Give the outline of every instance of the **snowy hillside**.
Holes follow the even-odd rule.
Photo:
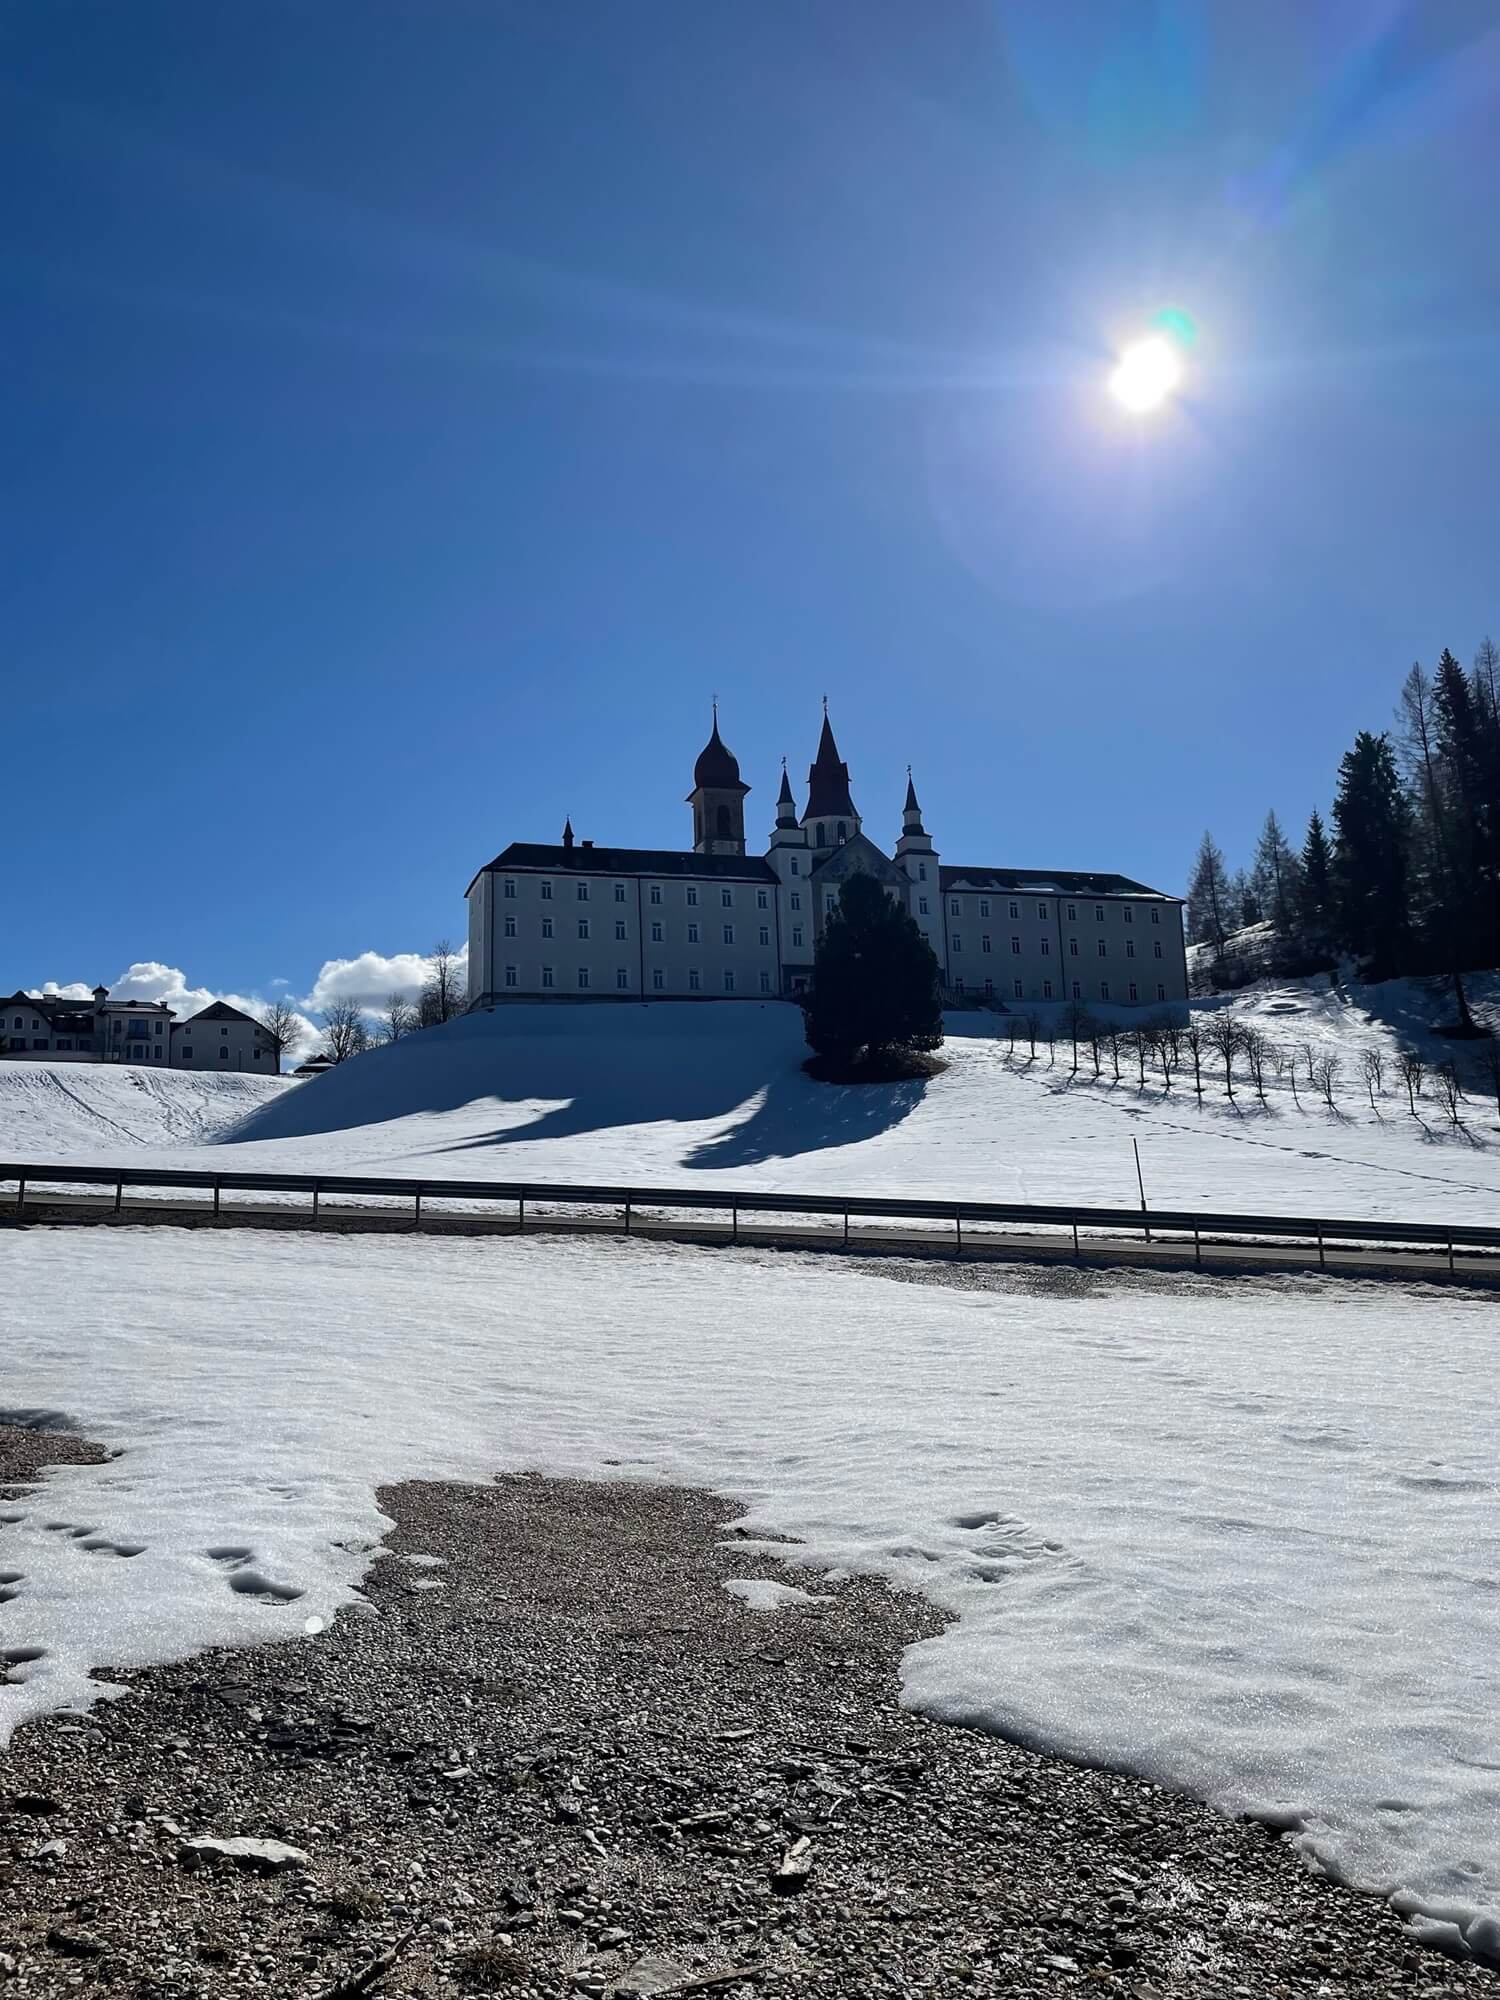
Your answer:
[[[1428,1085],[1413,1117],[1394,1067],[1397,1048],[1416,1042],[1436,1061],[1454,1049],[1426,1032],[1442,1004],[1416,981],[1334,992],[1313,982],[1204,1003],[1200,1019],[1228,1009],[1273,1037],[1296,1059],[1293,1075],[1267,1075],[1263,1104],[1239,1067],[1232,1102],[1211,1062],[1200,1102],[1187,1069],[1140,1084],[1130,1059],[1096,1077],[1086,1051],[1075,1076],[1066,1044],[1033,1059],[1008,1045],[1006,1017],[985,1013],[950,1015],[946,1072],[926,1082],[833,1088],[804,1076],[800,1014],[780,1004],[512,1008],[463,1019],[372,1052],[307,1084],[260,1086],[260,1100],[229,1094],[232,1078],[150,1078],[133,1087],[129,1072],[0,1068],[0,1149],[21,1155],[113,1160],[137,1140],[177,1164],[205,1164],[195,1147],[213,1139],[216,1165],[471,1178],[736,1185],[809,1191],[955,1194],[1000,1200],[1132,1204],[1137,1199],[1131,1138],[1139,1141],[1148,1199],[1156,1205],[1490,1222],[1500,1210],[1500,1136],[1494,1102],[1474,1095],[1453,1125]],[[1332,1109],[1306,1081],[1307,1052],[1339,1061]],[[1371,1103],[1361,1073],[1362,1050],[1384,1051],[1384,1088]],[[172,1083],[201,1096],[158,1105],[150,1090]]]
[[[0,1062],[0,1154],[16,1160],[123,1156],[132,1146],[193,1146],[211,1139],[295,1086],[291,1079],[180,1070],[158,1071],[132,1065]]]

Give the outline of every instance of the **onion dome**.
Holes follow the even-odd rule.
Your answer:
[[[720,737],[715,706],[712,731],[709,741],[697,758],[694,768],[694,788],[748,791],[749,787],[743,785],[737,760]]]

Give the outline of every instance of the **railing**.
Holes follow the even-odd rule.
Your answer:
[[[802,1194],[776,1190],[685,1188],[178,1169],[0,1162],[0,1219],[25,1217],[29,1185],[34,1209],[46,1206],[35,1191],[41,1186],[112,1188],[112,1213],[122,1213],[126,1189],[211,1193],[213,1217],[237,1219],[221,1205],[224,1192],[311,1195],[310,1220],[324,1221],[323,1197],[381,1197],[411,1204],[412,1226],[422,1227],[424,1200],[515,1205],[515,1226],[523,1231],[539,1207],[619,1209],[624,1231],[640,1225],[644,1209],[728,1214],[730,1241],[740,1240],[740,1215],[827,1217],[842,1222],[841,1243],[849,1244],[851,1220],[952,1225],[954,1255],[965,1254],[964,1230],[999,1225],[1070,1232],[1072,1255],[1082,1257],[1085,1237],[1140,1235],[1147,1245],[1191,1241],[1195,1263],[1201,1264],[1204,1247],[1230,1250],[1281,1243],[1316,1248],[1319,1265],[1326,1267],[1328,1248],[1444,1252],[1451,1272],[1457,1252],[1500,1253],[1500,1227],[1362,1219],[896,1197],[861,1194]],[[14,1202],[3,1199],[9,1186],[16,1186]],[[310,1213],[291,1210],[289,1223]]]

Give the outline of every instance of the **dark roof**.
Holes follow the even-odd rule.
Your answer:
[[[24,1004],[53,1025],[75,1028],[93,1021],[94,1001],[52,996],[35,996],[18,990],[15,994],[0,1000],[0,1008]]]
[[[198,1022],[227,1021],[245,1022],[258,1027],[262,1025],[246,1013],[224,1002],[214,1002],[187,1019],[175,1025],[186,1030]]]
[[[848,766],[840,760],[828,717],[825,710],[817,755],[809,771],[809,798],[803,818],[844,815],[852,818],[856,814],[850,794]]]
[[[914,781],[909,770],[908,773],[908,782],[904,807],[904,811],[920,814],[920,809],[914,787]]]
[[[1118,874],[1036,869],[1000,869],[984,866],[942,866],[939,871],[942,890],[965,886],[981,890],[991,889],[1010,893],[1091,896],[1101,898],[1131,896],[1150,897],[1168,903],[1182,900]]]
[[[602,876],[712,877],[774,883],[779,879],[768,861],[758,857],[701,854],[693,851],[624,849],[521,843],[511,843],[480,874],[508,868]]]
[[[736,789],[744,793],[751,789],[742,783],[737,759],[722,741],[719,731],[715,709],[711,737],[696,761],[694,771],[694,788]]]
[[[777,800],[777,805],[789,804],[796,805],[785,763],[783,762],[780,791]]]

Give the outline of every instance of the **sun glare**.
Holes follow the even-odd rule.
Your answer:
[[[1133,344],[1124,351],[1109,381],[1110,391],[1121,405],[1132,412],[1143,413],[1160,406],[1180,382],[1182,373],[1180,358],[1173,342],[1165,337],[1152,337]]]

